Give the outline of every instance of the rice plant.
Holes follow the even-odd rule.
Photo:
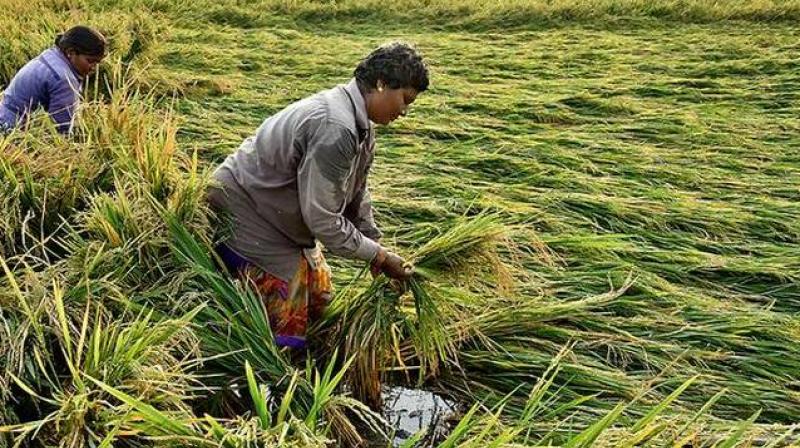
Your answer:
[[[123,313],[115,317],[103,299],[85,297],[81,302],[57,276],[50,284],[38,284],[36,279],[47,277],[30,272],[24,286],[4,261],[0,259],[5,275],[3,294],[4,323],[11,326],[16,339],[7,341],[4,349],[3,378],[6,385],[3,400],[17,416],[26,415],[26,419],[3,426],[0,431],[13,435],[16,444],[35,440],[72,447],[101,443],[107,437],[112,437],[108,431],[110,422],[125,415],[125,410],[107,405],[108,397],[86,380],[87,376],[95,377],[126,390],[140,399],[168,410],[186,410],[196,381],[187,366],[196,350],[196,344],[188,327],[197,309],[184,316],[162,320],[153,319],[152,313]]]
[[[415,274],[409,281],[408,287],[413,299],[413,316],[403,312],[403,294],[385,277],[381,276],[374,279],[369,287],[354,297],[339,295],[332,305],[327,320],[337,326],[338,336],[331,340],[344,345],[346,356],[355,356],[354,374],[349,383],[356,396],[376,407],[380,402],[382,369],[395,364],[407,368],[406,363],[415,362],[420,380],[437,373],[440,362],[447,360],[457,364],[457,352],[451,336],[444,327],[444,322],[457,319],[458,309],[437,285],[449,278],[459,278],[464,287],[469,286],[465,279],[474,278],[479,286],[486,287],[483,281],[488,278],[475,273],[492,274],[501,279],[508,275],[508,269],[497,256],[497,246],[508,241],[504,239],[504,229],[496,216],[485,214],[463,219],[422,246],[411,259],[415,261]],[[401,342],[409,339],[414,351],[413,355],[404,357],[401,353]]]

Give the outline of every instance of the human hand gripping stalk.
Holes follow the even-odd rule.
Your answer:
[[[381,248],[376,256],[371,263],[370,270],[374,277],[382,273],[392,280],[392,286],[401,293],[407,291],[407,281],[411,278],[415,271],[413,263],[407,262],[401,257],[395,253]]]

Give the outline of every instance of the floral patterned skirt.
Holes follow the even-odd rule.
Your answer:
[[[266,308],[277,346],[303,349],[306,345],[306,331],[314,323],[320,319],[331,298],[331,271],[320,250],[304,251],[304,255],[300,257],[299,265],[293,278],[287,282],[265,271],[242,257],[221,243],[216,249],[229,271],[241,279],[252,283],[260,296]]]

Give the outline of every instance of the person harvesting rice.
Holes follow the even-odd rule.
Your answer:
[[[30,113],[38,107],[44,108],[55,123],[57,131],[63,134],[69,133],[72,127],[75,111],[79,103],[84,78],[92,73],[105,56],[106,50],[106,39],[97,31],[85,26],[76,26],[56,37],[54,46],[46,50],[30,61],[14,76],[4,93],[0,107],[0,133],[26,124]]]
[[[413,271],[401,257],[380,245],[381,234],[374,221],[367,178],[374,156],[375,134],[372,123],[386,125],[403,115],[419,93],[429,88],[428,70],[419,53],[408,44],[395,42],[377,48],[358,64],[350,81],[292,104],[264,121],[253,136],[248,138],[216,169],[214,176],[219,185],[209,190],[211,206],[232,216],[233,233],[216,248],[228,270],[235,275],[253,282],[266,306],[277,345],[297,348],[305,347],[305,331],[322,313],[331,295],[331,272],[316,242],[336,255],[370,262],[374,273],[383,273],[394,280],[405,281]]]

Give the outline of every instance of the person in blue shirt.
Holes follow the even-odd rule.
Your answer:
[[[63,134],[68,134],[72,129],[75,111],[80,101],[84,78],[92,73],[106,55],[106,40],[97,30],[84,26],[75,26],[57,37],[54,46],[44,51],[21,68],[13,78],[3,94],[0,106],[0,133],[7,132],[14,128],[25,126],[32,111],[40,107],[47,111],[54,122],[58,131]]]

